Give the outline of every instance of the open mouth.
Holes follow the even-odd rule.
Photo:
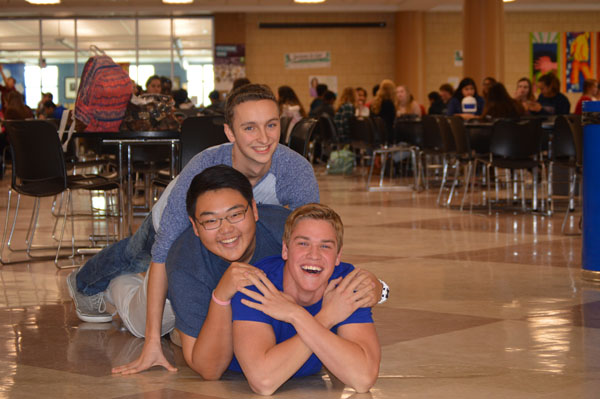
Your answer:
[[[233,243],[237,241],[239,237],[238,237],[227,238],[229,239],[220,240],[220,242],[221,244],[228,245]]]
[[[304,271],[310,274],[319,274],[323,270],[321,267],[309,265],[307,265],[301,267],[303,271]]]
[[[264,146],[260,146],[254,147],[254,149],[256,152],[263,153],[268,152],[268,151],[270,147],[271,146],[268,145]]]

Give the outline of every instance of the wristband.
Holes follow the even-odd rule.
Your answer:
[[[222,306],[226,306],[230,304],[231,302],[231,300],[223,301],[218,299],[215,295],[214,291],[213,289],[212,296],[212,300],[217,304]]]
[[[378,303],[379,304],[386,302],[389,296],[390,289],[389,287],[383,280],[379,279],[379,280],[383,287],[382,290],[381,294],[381,298]],[[213,297],[214,299],[214,295],[213,293]]]

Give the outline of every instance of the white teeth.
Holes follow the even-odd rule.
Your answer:
[[[222,243],[227,244],[231,243],[237,240],[237,237],[233,237],[233,238],[225,240],[221,240]]]
[[[270,147],[266,146],[263,146],[265,147],[255,147],[256,150],[260,152],[265,151]]]
[[[314,273],[317,273],[322,271],[322,268],[317,266],[305,265],[307,266],[302,266],[301,268],[306,271]]]

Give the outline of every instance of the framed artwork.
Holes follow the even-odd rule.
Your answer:
[[[77,95],[77,91],[78,85],[80,82],[80,78],[71,77],[67,77],[66,79],[65,77],[65,98],[68,99],[76,99]]]

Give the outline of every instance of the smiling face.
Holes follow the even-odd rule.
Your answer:
[[[233,166],[252,180],[252,173],[259,169],[266,173],[270,167],[272,157],[279,141],[280,131],[278,104],[271,100],[258,100],[256,101],[247,101],[236,106],[233,113],[232,125],[225,124],[225,132],[229,140],[234,143],[233,150]]]
[[[307,218],[298,220],[291,233],[288,242],[283,242],[282,258],[286,261],[284,271],[284,291],[294,297],[298,303],[304,306],[311,305],[321,299],[335,267],[341,262],[341,249],[338,249],[336,230],[329,221]]]
[[[234,189],[225,188],[206,192],[197,197],[194,218],[190,218],[195,233],[200,239],[205,247],[214,254],[229,262],[249,262],[254,252],[255,244],[256,221],[259,219],[255,201],[249,204],[242,194]],[[201,223],[222,218],[218,228],[209,231]],[[240,217],[240,213],[245,213],[244,219],[236,223],[231,223],[226,217],[235,219]]]

